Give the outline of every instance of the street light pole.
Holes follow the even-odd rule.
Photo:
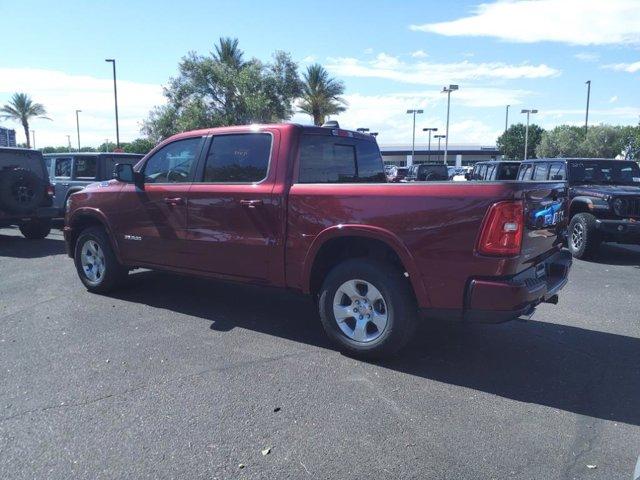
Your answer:
[[[79,120],[79,116],[78,114],[83,111],[81,110],[75,110],[76,115],[77,131],[78,153],[79,151],[80,153],[80,137]]]
[[[442,134],[436,135],[433,137],[438,139],[438,152],[442,151],[441,150],[441,140],[446,137],[445,135]]]
[[[505,133],[508,129],[508,123],[509,111],[510,105],[506,105],[505,125]]]
[[[66,135],[68,140],[68,151],[70,154],[71,150],[71,144],[70,135]]]
[[[533,114],[538,113],[538,109],[523,109],[522,108],[521,113],[526,113],[527,117],[525,135],[525,141],[524,158],[525,162],[527,160],[528,146],[528,134],[529,130],[530,114]]]
[[[451,92],[459,89],[459,85],[450,85],[447,87],[443,87],[442,93],[447,93],[447,109],[445,139],[444,164],[447,165],[448,148],[449,132],[450,103],[450,98]]]
[[[588,130],[588,120],[589,112],[590,94],[591,80],[587,80],[589,81],[585,82],[587,85],[587,98],[586,105],[585,126],[585,136]]]
[[[423,128],[423,131],[427,131],[428,133],[429,138],[428,143],[428,160],[430,163],[431,157],[431,138],[432,132],[435,132],[439,129],[432,127],[426,127],[428,128]]]
[[[407,163],[407,167],[413,165],[413,163],[415,155],[415,128],[416,114],[422,114],[424,110],[418,109],[409,109],[408,111],[407,109],[407,114],[412,114],[413,116],[413,120],[412,141],[412,149],[411,164]]]
[[[118,109],[117,93],[116,78],[116,59],[105,59],[106,62],[112,63],[113,69],[113,79],[114,91],[115,109],[116,131],[116,146],[119,150],[120,147],[119,138],[119,132]]]

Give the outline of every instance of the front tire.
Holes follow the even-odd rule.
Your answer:
[[[387,263],[369,259],[352,259],[344,262],[333,268],[327,276],[320,291],[319,310],[322,326],[330,338],[343,352],[363,358],[376,358],[389,357],[404,347],[413,334],[417,321],[417,306],[408,281],[397,268]]]
[[[580,259],[584,259],[592,257],[597,250],[601,242],[601,239],[596,229],[596,219],[593,215],[586,213],[578,213],[572,218],[569,226],[568,243],[568,248],[574,257]]]
[[[31,240],[36,240],[43,239],[48,236],[51,230],[51,219],[32,219],[27,222],[19,226],[19,228],[24,237]]]
[[[103,227],[90,227],[81,233],[76,243],[74,257],[76,268],[81,281],[89,291],[96,293],[106,293],[113,290],[122,284],[129,271],[119,263],[111,246],[110,241]]]

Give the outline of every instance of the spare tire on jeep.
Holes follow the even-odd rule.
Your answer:
[[[21,168],[5,170],[0,172],[0,208],[12,213],[23,214],[33,212],[42,202],[46,193],[46,183],[33,172],[29,170]]]

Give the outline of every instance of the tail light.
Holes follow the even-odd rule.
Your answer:
[[[520,254],[524,225],[524,220],[523,203],[520,201],[504,201],[492,205],[489,210],[484,219],[477,247],[477,252],[487,255],[508,256]]]
[[[49,197],[53,197],[55,194],[55,189],[53,185],[49,184],[46,188],[46,193]]]

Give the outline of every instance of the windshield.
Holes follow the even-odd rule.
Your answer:
[[[630,161],[614,161],[608,160],[596,161],[582,160],[569,162],[569,179],[571,184],[600,184],[623,185],[635,185],[640,186],[640,168],[637,163]]]

